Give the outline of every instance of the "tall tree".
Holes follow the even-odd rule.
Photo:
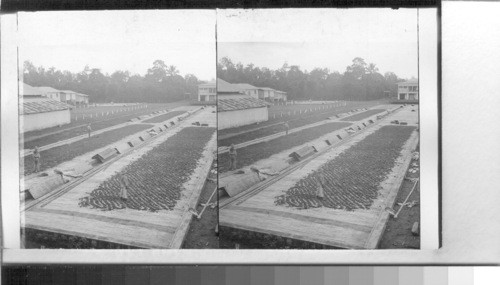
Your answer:
[[[193,75],[180,76],[177,67],[172,65],[168,65],[162,60],[155,60],[144,76],[136,74],[132,75],[129,71],[116,71],[110,74],[103,74],[99,68],[93,68],[89,66],[85,66],[81,72],[75,73],[59,70],[53,67],[46,69],[42,66],[37,67],[32,63],[28,61],[24,62],[23,77],[23,81],[33,86],[47,86],[62,90],[70,90],[81,93],[88,94],[91,102],[167,102],[184,99],[186,98],[186,94],[192,94],[197,92],[198,79]]]
[[[240,62],[234,63],[228,56],[220,59],[217,65],[217,73],[218,77],[231,83],[247,83],[255,86],[272,88],[284,91],[288,93],[288,98],[292,100],[371,100],[384,98],[386,91],[392,92],[397,81],[401,80],[392,71],[387,77],[380,74],[377,66],[373,63],[367,63],[363,58],[357,57],[352,60],[352,64],[347,67],[343,74],[336,71],[331,71],[325,68],[315,68],[310,71],[302,70],[298,65],[291,65],[286,62],[279,68],[275,70],[264,67],[258,67],[251,63],[244,65]]]

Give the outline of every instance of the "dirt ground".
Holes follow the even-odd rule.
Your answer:
[[[193,218],[182,248],[189,249],[204,249],[219,248],[219,239],[215,232],[215,228],[218,221],[218,207],[212,208],[208,206],[199,221],[195,216]],[[203,189],[196,209],[199,214],[203,207],[201,204],[206,203],[216,186],[217,173],[211,173]],[[217,203],[217,193],[212,198],[211,203]]]
[[[380,249],[420,249],[420,236],[414,236],[411,231],[412,227],[415,222],[420,222],[420,185],[418,184],[412,193],[407,202],[417,201],[419,203],[415,205],[416,206],[403,208],[398,215],[397,219],[391,216],[388,222],[379,246]],[[403,203],[406,198],[414,186],[414,182],[407,179],[405,179],[399,193],[398,194],[394,208],[395,212],[400,209],[398,203]],[[418,178],[421,172],[417,171],[416,173],[407,172],[406,177],[413,178]],[[413,160],[412,163],[417,163],[417,168],[419,169],[418,161]]]

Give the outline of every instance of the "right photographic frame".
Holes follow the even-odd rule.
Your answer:
[[[218,136],[219,248],[232,249],[421,249],[421,224],[434,225],[440,218],[421,215],[420,156],[420,71],[419,45],[422,38],[419,31],[421,9],[386,9],[217,10],[217,114]],[[437,37],[425,41],[437,41]]]

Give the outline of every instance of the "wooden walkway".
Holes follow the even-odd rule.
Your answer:
[[[129,209],[106,211],[78,206],[80,198],[85,197],[101,183],[154,147],[154,145],[168,140],[168,134],[165,139],[159,137],[152,145],[136,151],[119,159],[112,164],[67,192],[42,202],[22,213],[22,227],[81,237],[120,244],[134,247],[163,249],[168,248],[180,248],[187,232],[192,218],[189,208],[196,206],[207,175],[210,170],[216,147],[216,133],[206,146],[195,170],[188,181],[184,184],[180,199],[173,210],[164,210],[156,212],[152,212]],[[202,121],[207,123],[214,128],[216,119],[210,108],[198,113],[184,121],[182,126],[192,126],[191,122]],[[167,131],[167,132],[176,130],[177,128]]]
[[[219,219],[220,226],[267,234],[341,248],[360,249],[371,249],[376,248],[383,233],[389,214],[385,211],[385,207],[392,207],[409,165],[411,161],[412,153],[418,142],[418,132],[414,132],[405,144],[396,163],[387,179],[380,184],[379,196],[374,202],[370,209],[361,209],[350,211],[321,207],[317,208],[300,209],[274,204],[275,198],[291,187],[297,182],[336,156],[344,149],[357,142],[380,127],[389,124],[394,116],[390,115],[379,122],[380,126],[376,126],[372,129],[367,129],[366,134],[362,132],[351,140],[337,147],[332,148],[303,166],[279,178],[274,182],[260,190],[250,194],[243,192],[240,196],[227,203],[223,203],[220,210]],[[418,113],[412,112],[409,107],[395,113],[399,119],[414,122]]]

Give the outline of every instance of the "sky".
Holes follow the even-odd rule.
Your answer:
[[[194,74],[201,80],[210,80],[216,77],[215,59],[228,56],[235,62],[250,63],[260,67],[279,68],[286,62],[290,65],[298,65],[305,71],[318,67],[343,72],[355,57],[363,57],[367,63],[375,63],[382,74],[390,70],[403,78],[417,77],[417,9],[386,9],[309,9],[189,10],[96,11],[48,12],[18,13],[18,40],[21,65],[24,60],[31,60],[34,65],[79,72],[87,65],[92,68],[99,68],[105,73],[111,73],[117,70],[124,70],[143,75],[156,59],[164,60],[167,65],[176,65],[181,75]],[[215,28],[217,27],[217,56]]]
[[[218,59],[228,56],[234,63],[240,62],[246,65],[252,63],[256,66],[274,69],[280,68],[286,62],[290,65],[299,65],[301,69],[311,71],[314,67],[327,68],[331,71],[344,72],[355,57],[361,57],[368,63],[374,63],[382,74],[388,71],[392,71],[402,78],[418,77],[417,38],[417,9],[367,9],[305,9],[227,10],[219,10],[217,16]]]
[[[167,11],[151,10],[141,11],[81,11],[18,13],[18,42],[20,54],[20,63],[29,60],[36,66],[52,67],[73,72],[81,72],[87,64],[92,68],[100,68],[103,73],[112,73],[117,70],[127,70],[135,74],[144,75],[157,59],[163,60],[168,65],[175,65],[182,75],[193,74],[201,80],[210,80],[216,77],[215,62],[216,55],[215,32],[215,10],[193,10],[189,11],[175,10]]]

